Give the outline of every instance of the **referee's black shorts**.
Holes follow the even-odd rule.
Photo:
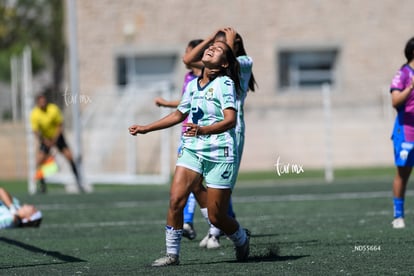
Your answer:
[[[56,147],[60,150],[58,151],[62,151],[66,148],[68,148],[68,146],[63,135],[64,134],[60,134],[56,142]],[[40,151],[44,152],[45,154],[49,154],[51,148],[44,144],[43,141],[41,141],[40,146]]]

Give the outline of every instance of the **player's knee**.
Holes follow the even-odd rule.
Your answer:
[[[225,218],[225,214],[224,214],[218,210],[210,210],[209,208],[208,213],[208,217],[210,222],[214,225],[218,227],[222,224]]]
[[[174,212],[175,213],[183,212],[185,204],[186,204],[186,198],[183,197],[179,195],[175,195],[174,194],[170,195],[170,201],[169,206],[170,210]]]

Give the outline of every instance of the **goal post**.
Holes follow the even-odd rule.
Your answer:
[[[23,100],[22,104],[23,106],[22,110],[24,110],[23,116],[25,124],[25,130],[27,153],[27,168],[28,188],[29,194],[33,194],[36,192],[35,173],[36,168],[35,153],[35,142],[34,135],[31,128],[30,121],[30,112],[34,105],[34,99],[32,81],[32,73],[31,50],[27,45],[24,49],[22,56],[22,76],[14,76],[17,78],[21,77],[22,84]]]
[[[156,120],[167,115],[171,109],[157,107],[154,103],[154,98],[158,96],[170,99],[172,86],[170,82],[159,81],[149,85],[132,85],[121,91],[114,89],[108,89],[95,96],[88,96],[88,103],[85,104],[82,115],[82,134],[84,177],[85,185],[102,184],[121,184],[128,185],[151,184],[165,184],[170,181],[171,171],[171,159],[173,150],[171,140],[178,142],[179,135],[172,135],[175,128],[162,130],[142,135],[133,136],[129,134],[128,127],[134,123],[145,124]],[[50,177],[48,181],[64,183],[71,179],[71,172],[61,155],[56,159],[62,171]],[[68,129],[67,133],[69,144],[71,144],[74,129]]]
[[[79,127],[82,128],[81,146],[83,169],[83,187],[90,187],[94,184],[123,184],[128,185],[151,184],[165,184],[170,181],[172,166],[172,157],[179,143],[180,131],[179,126],[142,135],[133,136],[129,134],[128,127],[134,123],[145,124],[157,120],[171,112],[172,109],[157,107],[154,102],[155,97],[161,96],[171,100],[173,85],[171,80],[154,80],[150,82],[140,82],[134,83],[121,90],[117,87],[107,89],[103,89],[94,95],[79,94],[76,98],[67,90],[61,95],[64,99],[64,133],[69,147],[72,151],[75,142],[76,124],[71,121],[73,109],[70,105],[79,100],[82,107],[80,116],[81,120]],[[22,56],[22,74],[16,77],[21,78],[23,99],[22,106],[24,117],[27,154],[27,170],[28,190],[30,194],[34,194],[36,190],[35,176],[36,172],[36,141],[30,126],[30,113],[34,106],[34,96],[31,66],[31,52],[28,46]],[[52,175],[46,177],[46,183],[54,183],[63,184],[68,192],[78,192],[75,177],[67,160],[57,150],[53,150],[59,171]]]

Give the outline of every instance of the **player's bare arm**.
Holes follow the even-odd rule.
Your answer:
[[[4,204],[5,205],[9,208],[10,208],[13,203],[12,201],[12,197],[10,195],[5,189],[1,188],[0,189],[0,202],[1,200]]]
[[[160,107],[166,107],[175,108],[179,105],[180,101],[181,100],[177,100],[169,101],[161,97],[158,97],[154,99],[155,104]]]
[[[129,132],[131,135],[142,134],[146,134],[146,133],[171,127],[181,122],[186,118],[187,114],[184,114],[177,110],[159,120],[154,122],[147,125],[133,125],[128,128]]]
[[[202,68],[205,66],[204,65],[201,61],[197,60],[198,55],[211,43],[214,41],[214,38],[217,32],[217,31],[204,40],[190,51],[186,53],[185,54],[182,59],[183,63],[187,65],[188,66],[190,66],[198,68]]]

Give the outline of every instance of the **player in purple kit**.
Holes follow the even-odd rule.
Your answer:
[[[404,201],[406,188],[414,163],[414,97],[413,93],[414,87],[414,36],[406,44],[404,53],[407,61],[397,72],[392,81],[390,89],[393,107],[397,109],[397,114],[392,135],[393,144],[394,148],[395,162],[397,169],[393,184],[394,218],[392,224],[395,229],[405,228],[404,213]]]

